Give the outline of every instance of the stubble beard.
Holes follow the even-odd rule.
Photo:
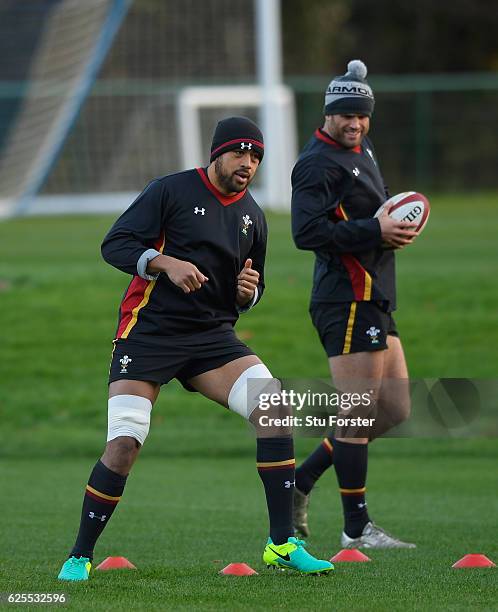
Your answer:
[[[366,135],[365,130],[362,129],[357,135],[358,140],[353,144],[347,139],[346,132],[337,125],[331,122],[328,127],[328,131],[330,135],[333,139],[344,147],[348,149],[352,149],[358,146],[360,146],[363,140]]]
[[[340,131],[338,137],[333,138],[336,140],[343,146],[348,149],[352,149],[360,145],[361,145],[365,133],[361,132],[355,135],[356,138],[354,144],[348,140],[346,132]]]
[[[244,187],[235,182],[234,176],[235,172],[233,173],[228,173],[225,171],[221,157],[215,158],[215,163],[214,167],[217,179],[219,183],[224,189],[228,193],[232,193],[234,192],[239,193],[243,191],[247,188],[251,181],[251,179],[248,180]]]

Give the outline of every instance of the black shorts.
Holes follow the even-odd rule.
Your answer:
[[[374,351],[387,349],[387,335],[399,336],[391,312],[385,312],[377,302],[369,301],[348,303],[316,303],[310,305],[310,312],[313,323],[318,332],[321,341],[329,357],[345,354],[369,351]]]
[[[243,356],[254,354],[252,350],[236,337],[233,327],[228,326],[186,335],[168,336],[134,339],[117,339],[114,343],[109,375],[109,383],[122,379],[148,381],[160,384],[165,384],[176,377],[189,392],[194,390],[186,381],[192,377],[217,368]]]

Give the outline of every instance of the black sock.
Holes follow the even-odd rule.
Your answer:
[[[333,437],[327,437],[322,442],[313,452],[296,470],[296,488],[303,493],[307,495],[312,489],[315,483],[321,476],[333,463]]]
[[[111,516],[122,495],[126,482],[127,477],[118,474],[109,469],[99,460],[96,464],[90,476],[85,492],[83,503],[79,532],[70,556],[93,558],[94,547],[97,540]]]
[[[274,544],[286,543],[289,537],[294,535],[292,520],[293,491],[295,484],[295,463],[293,445],[293,438],[257,438],[257,466],[259,475],[264,485],[267,502],[270,526],[270,536]]]
[[[347,443],[334,440],[334,465],[340,489],[345,522],[344,532],[351,538],[356,538],[360,536],[366,524],[370,521],[365,500],[368,452],[368,444],[361,444]]]

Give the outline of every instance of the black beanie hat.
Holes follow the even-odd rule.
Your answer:
[[[373,93],[369,85],[365,79],[367,74],[367,67],[361,60],[353,60],[348,63],[346,74],[335,78],[331,81],[325,93],[324,115],[343,114],[360,114],[371,117],[374,107],[374,98]]]
[[[236,116],[221,120],[217,125],[212,139],[210,162],[214,161],[217,157],[228,151],[239,149],[246,150],[252,150],[259,154],[261,161],[264,154],[264,145],[263,136],[260,130],[256,124],[248,118],[240,116]]]

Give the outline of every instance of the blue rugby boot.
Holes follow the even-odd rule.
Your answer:
[[[263,560],[268,567],[275,567],[285,569],[291,569],[306,574],[326,574],[334,569],[334,565],[327,561],[317,559],[307,552],[304,547],[305,542],[294,537],[289,537],[287,543],[276,545],[269,538],[263,554]]]
[[[73,556],[66,560],[62,567],[58,576],[58,580],[75,581],[83,581],[88,580],[91,567],[91,563],[89,558],[83,557],[77,558]]]

